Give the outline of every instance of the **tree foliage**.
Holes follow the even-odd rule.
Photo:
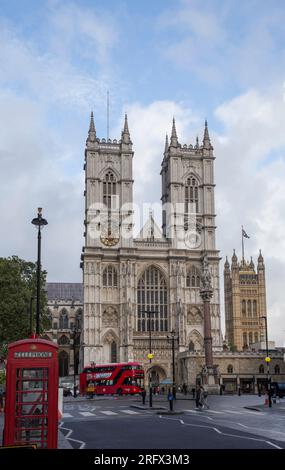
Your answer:
[[[2,357],[7,355],[7,345],[11,342],[26,338],[30,336],[30,303],[31,297],[34,297],[33,308],[33,330],[35,330],[35,314],[36,292],[37,264],[23,260],[15,256],[8,258],[0,258],[0,354]],[[48,327],[49,321],[46,314],[46,307],[47,301],[45,289],[46,275],[46,271],[41,271],[41,316],[40,321],[41,331]]]

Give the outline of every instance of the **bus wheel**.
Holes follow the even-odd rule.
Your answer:
[[[120,387],[117,392],[119,396],[122,396],[122,390]]]

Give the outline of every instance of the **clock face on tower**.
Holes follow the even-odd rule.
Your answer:
[[[118,221],[114,218],[110,217],[107,217],[102,220],[101,221],[101,234],[100,239],[101,241],[104,245],[109,247],[117,245],[119,241],[119,225]]]

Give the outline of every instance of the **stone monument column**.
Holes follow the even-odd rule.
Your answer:
[[[212,345],[211,326],[210,303],[210,301],[213,295],[213,290],[209,288],[210,289],[201,289],[200,294],[203,301],[204,321],[204,337],[205,359],[205,364],[207,368],[213,366],[213,356]]]
[[[213,363],[212,337],[211,326],[211,321],[210,302],[213,295],[213,289],[211,283],[211,275],[209,269],[209,263],[206,254],[203,261],[202,286],[200,292],[201,297],[203,301],[204,323],[204,338],[205,360],[205,364],[202,370],[201,377],[203,385],[205,385],[209,393],[216,394],[214,393],[219,393],[218,378],[218,372],[217,367]]]

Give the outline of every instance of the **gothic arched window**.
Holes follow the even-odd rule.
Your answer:
[[[257,317],[257,301],[255,300],[253,300],[252,308],[253,316],[256,317]]]
[[[260,374],[264,374],[264,365],[260,365],[259,368],[259,372]]]
[[[186,180],[185,187],[185,205],[184,214],[185,212],[184,221],[184,229],[187,231],[189,227],[189,222],[190,214],[194,214],[199,212],[199,187],[197,179],[193,176],[191,176]]]
[[[82,310],[83,309],[79,308],[76,313],[75,320],[75,326],[77,330],[80,330],[82,326]]]
[[[227,370],[228,373],[231,374],[233,373],[233,367],[230,363],[230,365],[228,365]]]
[[[201,285],[201,274],[197,267],[196,266],[192,266],[187,272],[186,281],[186,287],[195,287],[199,288]]]
[[[242,300],[242,316],[244,316],[245,318],[246,314],[246,300]]]
[[[249,344],[252,344],[253,342],[253,334],[251,331],[249,334]]]
[[[68,329],[68,313],[66,309],[62,309],[61,314],[60,312],[59,325],[59,329]]]
[[[257,343],[258,343],[258,332],[255,332],[254,335],[254,342]]]
[[[279,365],[275,365],[274,371],[276,375],[280,374],[280,366]]]
[[[137,327],[138,331],[157,331],[168,331],[168,295],[166,282],[165,278],[159,269],[153,266],[151,266],[145,270],[138,283],[137,296]]]
[[[112,205],[112,196],[116,195],[116,189],[117,191],[116,184],[116,180],[115,176],[111,170],[109,170],[105,175],[103,181],[103,202],[108,209],[111,209]]]
[[[103,274],[103,286],[106,287],[117,287],[118,285],[118,277],[117,270],[114,266],[110,265],[109,265],[104,269]]]
[[[247,311],[248,317],[251,317],[252,315],[252,307],[251,300],[248,300],[247,303]]]
[[[190,339],[189,346],[189,351],[194,351],[195,350],[195,346],[193,341],[191,340]]]
[[[247,334],[245,331],[243,334],[243,348],[246,349],[248,345],[247,340]]]
[[[117,345],[115,341],[112,341],[111,346],[111,363],[116,363],[117,361]]]

